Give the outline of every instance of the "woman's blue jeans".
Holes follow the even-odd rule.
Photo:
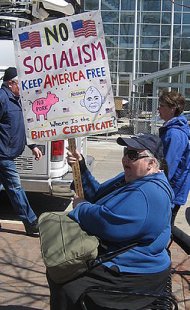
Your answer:
[[[13,160],[0,159],[0,183],[2,183],[7,194],[16,213],[20,219],[24,222],[30,223],[34,222],[37,218],[30,205],[24,190],[23,189],[21,185],[20,177],[16,169],[16,168],[15,164]]]

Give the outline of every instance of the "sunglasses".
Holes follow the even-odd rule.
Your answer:
[[[126,148],[124,148],[124,156],[127,156],[131,161],[135,161],[139,159],[149,157],[148,155],[140,155],[140,152],[139,152],[135,150],[129,150]]]

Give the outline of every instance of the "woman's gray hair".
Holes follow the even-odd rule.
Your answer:
[[[4,81],[3,81],[2,85],[3,85],[7,87],[8,87],[10,81],[17,82],[18,82],[18,76],[15,77],[10,80]]]
[[[145,154],[148,155],[149,158],[154,158],[156,162],[157,166],[157,167],[159,170],[161,166],[161,162],[148,150],[145,150]],[[147,159],[148,161],[148,158]]]

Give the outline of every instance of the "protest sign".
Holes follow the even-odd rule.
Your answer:
[[[39,140],[43,141],[48,140],[52,140],[65,139],[102,133],[117,131],[117,126],[114,101],[111,84],[105,41],[101,16],[99,11],[92,11],[76,15],[52,20],[30,25],[26,27],[13,30],[13,34],[21,98],[23,109],[27,138],[34,141]]]

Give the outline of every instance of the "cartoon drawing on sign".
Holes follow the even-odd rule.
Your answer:
[[[84,99],[83,98],[80,102],[81,106],[85,107],[89,112],[94,113],[98,112],[103,104],[105,99],[102,96],[98,89],[93,86],[92,86],[88,88],[85,94]]]
[[[39,121],[40,121],[40,115],[43,115],[45,121],[46,119],[47,121],[47,114],[51,108],[52,105],[56,104],[59,100],[59,99],[56,95],[51,93],[52,92],[47,92],[47,97],[45,98],[39,98],[35,100],[32,104],[32,110],[36,115],[36,120]]]

